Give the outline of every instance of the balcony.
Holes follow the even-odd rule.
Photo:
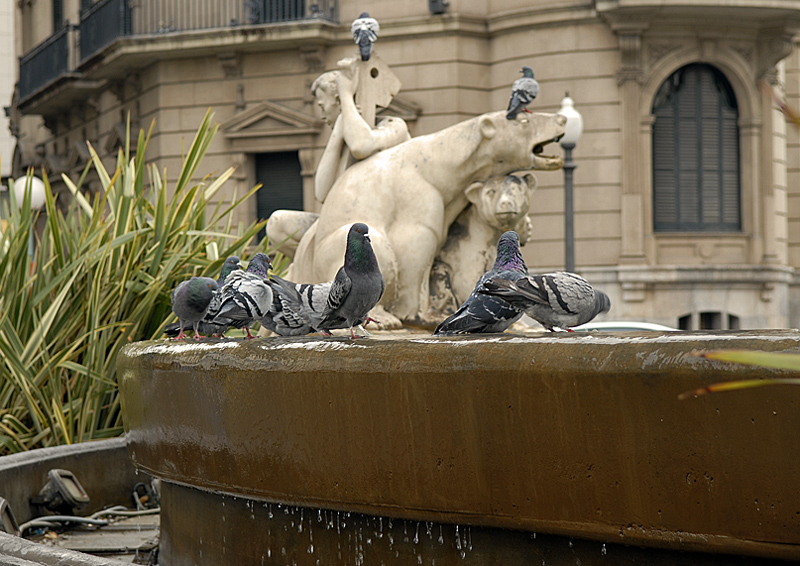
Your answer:
[[[76,27],[68,25],[27,53],[19,61],[20,67],[19,96],[22,101],[38,90],[73,70],[75,65],[71,57],[70,38],[75,32]]]
[[[122,39],[147,39],[152,44],[160,37],[179,37],[188,33],[205,30],[222,32],[254,27],[269,27],[275,24],[306,21],[321,21],[338,24],[338,0],[100,0],[81,12],[79,25],[66,27],[20,58],[19,105],[25,113],[38,113],[55,108],[52,104],[31,104],[34,98],[51,98],[51,86],[64,82],[82,82],[85,87],[91,86],[84,74],[89,63]],[[64,105],[70,96],[55,105]]]

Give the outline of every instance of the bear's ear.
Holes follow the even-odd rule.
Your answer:
[[[472,203],[474,204],[478,202],[480,198],[481,193],[485,184],[484,182],[473,182],[466,188],[465,193],[466,198]]]
[[[516,175],[520,178],[527,184],[529,190],[534,191],[537,187],[537,179],[534,174],[530,172],[525,173]]]
[[[479,123],[479,128],[482,136],[487,139],[490,139],[494,137],[497,131],[497,128],[493,120],[488,116],[485,115],[480,118]]]

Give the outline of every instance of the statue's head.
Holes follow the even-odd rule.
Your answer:
[[[315,79],[311,86],[311,93],[316,98],[316,103],[322,111],[323,118],[329,125],[333,125],[341,110],[339,95],[336,80],[338,71],[329,71],[321,75]]]

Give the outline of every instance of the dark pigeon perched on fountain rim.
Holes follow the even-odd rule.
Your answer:
[[[172,310],[179,319],[179,331],[176,337],[177,340],[183,340],[185,336],[183,328],[188,324],[194,331],[194,339],[200,339],[197,327],[207,312],[214,293],[218,289],[218,284],[214,279],[206,277],[192,277],[191,279],[181,282],[173,291],[171,295]]]
[[[377,304],[384,292],[385,283],[368,234],[368,226],[363,223],[354,223],[348,233],[343,266],[338,271],[333,281],[314,285],[299,285],[273,277],[279,291],[293,312],[298,314],[314,330],[330,336],[331,329],[349,328],[352,339],[356,337],[352,327],[371,321],[368,314]]]
[[[610,300],[606,294],[593,288],[585,279],[574,273],[566,272],[557,272],[523,278],[512,281],[498,276],[485,282],[482,293],[503,298],[542,324],[548,330],[553,332],[555,328],[568,329],[589,322],[599,314],[610,311]]]
[[[441,335],[503,332],[522,316],[522,311],[501,298],[481,293],[485,281],[497,277],[512,280],[526,277],[529,273],[519,248],[519,235],[513,231],[508,231],[501,235],[497,245],[497,256],[493,268],[481,276],[472,292],[456,312],[440,323],[434,331],[434,335]]]
[[[218,287],[214,292],[208,309],[202,320],[198,323],[197,328],[198,332],[206,336],[217,335],[222,335],[230,328],[231,324],[214,323],[213,321],[220,308],[220,290],[224,285],[229,275],[234,271],[241,268],[239,256],[229,256],[224,262],[217,280]],[[188,323],[183,326],[179,323],[176,323],[165,326],[164,333],[169,337],[174,337],[178,335],[181,327],[181,325],[184,331],[194,328],[193,324]]]

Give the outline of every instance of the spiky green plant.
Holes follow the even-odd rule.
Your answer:
[[[217,129],[209,112],[204,119],[188,151],[175,185],[168,186],[166,172],[144,162],[145,150],[153,130],[140,133],[134,157],[129,142],[119,151],[115,171],[107,172],[95,150],[90,147],[92,159],[77,182],[62,177],[75,199],[67,214],[58,209],[46,175],[46,221],[30,256],[29,244],[38,213],[31,210],[29,190],[19,208],[10,190],[11,201],[5,212],[6,224],[0,238],[0,454],[116,436],[123,431],[116,377],[116,357],[122,346],[128,342],[160,337],[166,323],[172,320],[170,293],[177,283],[193,275],[216,276],[225,256],[242,255],[264,223],[233,229],[231,212],[259,188],[229,202],[211,205],[217,192],[233,173],[233,168],[195,184],[192,180]],[[104,189],[90,201],[81,186],[92,167]]]
[[[784,352],[767,352],[743,350],[716,350],[718,351],[697,352],[695,356],[712,360],[784,370],[800,371],[800,354]],[[681,393],[678,398],[682,400],[707,394],[776,385],[800,385],[800,378],[792,377],[781,377],[777,378],[771,378],[730,381],[716,383]]]

